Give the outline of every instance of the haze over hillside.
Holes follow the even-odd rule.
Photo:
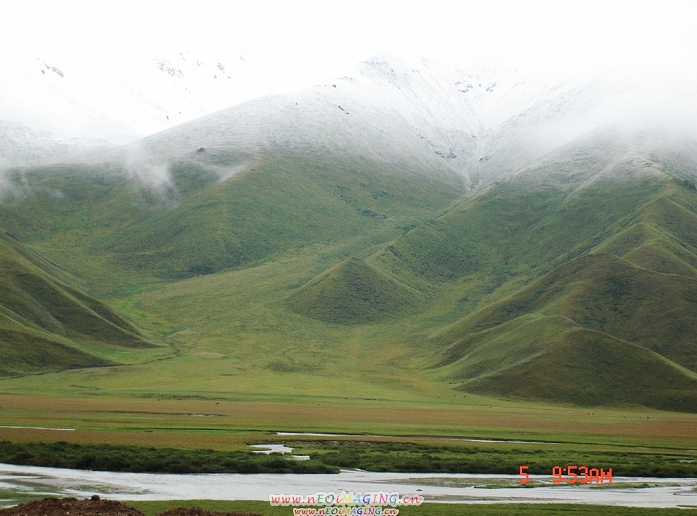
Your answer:
[[[524,167],[552,150],[599,127],[612,127],[626,135],[653,134],[659,142],[680,145],[697,135],[697,100],[693,85],[666,75],[648,78],[642,73],[545,73],[520,67],[446,64],[429,58],[398,58],[387,55],[373,57],[317,83],[290,89],[287,83],[273,96],[259,96],[259,83],[269,73],[268,66],[251,57],[226,55],[226,59],[188,52],[168,57],[139,58],[137,62],[119,63],[100,62],[92,68],[75,62],[72,68],[59,68],[38,58],[16,57],[4,65],[12,71],[13,80],[2,84],[0,109],[2,133],[1,166],[64,161],[101,161],[119,159],[138,176],[151,183],[163,182],[168,162],[198,150],[234,146],[247,158],[266,148],[295,149],[312,148],[327,154],[363,155],[370,160],[419,163],[422,168],[443,168],[462,176],[469,188]],[[110,151],[106,147],[130,142],[121,152]],[[137,137],[177,126],[139,141]],[[201,120],[190,120],[208,112]],[[236,173],[228,168],[220,174]]]

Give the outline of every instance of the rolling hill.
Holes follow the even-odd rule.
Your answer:
[[[471,312],[436,336],[436,341],[445,346],[435,366],[460,379],[465,390],[578,403],[588,394],[587,403],[628,401],[683,410],[695,410],[695,375],[694,316],[697,297],[695,278],[695,210],[697,198],[693,182],[667,176],[660,162],[652,162],[651,169],[664,171],[656,176],[617,177],[612,166],[607,177],[595,177],[590,186],[574,189],[551,204],[528,202],[533,211],[518,208],[523,227],[503,226],[508,234],[479,240],[477,232],[481,225],[463,214],[443,217],[439,240],[444,232],[475,236],[462,242],[463,249],[469,243],[469,263],[485,265],[463,270],[458,262],[445,270],[452,277],[501,274],[500,283],[515,282],[518,274],[539,278],[496,301]],[[494,188],[473,202],[477,215],[486,220],[495,220],[495,214],[486,213],[486,204],[503,193],[507,206],[520,206],[529,199],[520,177],[509,180],[516,185],[513,203],[509,188],[500,193]],[[393,268],[414,275],[415,269],[398,263],[389,247],[385,256],[378,257]],[[598,365],[603,359],[606,366],[602,373],[614,380],[602,383]],[[401,249],[408,246],[398,242],[391,247]],[[462,211],[475,210],[465,202]],[[420,240],[421,247],[437,248]],[[597,384],[591,389],[590,378]],[[589,355],[581,361],[580,353]]]
[[[298,313],[323,321],[344,324],[364,324],[392,316],[416,307],[422,299],[419,293],[399,283],[382,272],[355,258],[349,258],[304,286],[290,301],[290,306]]]
[[[153,346],[135,327],[103,303],[87,295],[78,288],[67,273],[29,249],[5,232],[0,232],[0,347],[3,359],[0,368],[0,374],[4,375],[61,370],[67,368],[105,366],[117,363],[108,357],[108,351],[121,348],[148,348]]]

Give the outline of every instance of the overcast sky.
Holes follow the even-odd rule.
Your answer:
[[[230,1],[200,0],[188,2],[166,1],[96,0],[4,1],[0,25],[2,52],[14,52],[23,49],[49,57],[52,53],[84,58],[142,53],[149,54],[178,51],[235,52],[243,51],[285,71],[301,74],[335,70],[376,53],[428,55],[447,60],[499,62],[568,69],[657,67],[691,73],[697,68],[697,2],[689,0],[517,1],[449,1],[431,0],[411,2],[370,0],[334,1]]]
[[[497,0],[465,1],[423,0],[417,2],[373,0],[199,0],[187,2],[172,0],[9,0],[0,3],[0,68],[5,74],[0,83],[0,118],[17,121],[31,127],[70,134],[101,134],[125,139],[155,132],[183,121],[257,97],[323,83],[351,69],[359,61],[377,55],[425,57],[466,67],[470,64],[515,67],[526,73],[544,73],[554,80],[578,73],[582,81],[611,72],[609,82],[638,85],[630,95],[605,100],[602,111],[618,110],[618,118],[627,119],[626,112],[639,112],[653,120],[651,113],[670,114],[670,124],[697,128],[697,0]],[[185,51],[209,64],[225,63],[226,74],[235,80],[194,86],[195,73],[186,72],[188,94],[162,84],[163,75],[152,66],[152,58],[170,59]],[[63,69],[66,79],[60,83],[37,80],[36,61]],[[84,109],[73,109],[74,98]],[[152,100],[160,106],[151,113]],[[622,74],[632,74],[626,82]],[[179,58],[173,66],[183,65]]]

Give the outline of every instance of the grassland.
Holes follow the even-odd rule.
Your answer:
[[[31,250],[9,235],[0,230],[0,353],[3,359],[0,363],[0,375],[53,371],[74,367],[93,367],[115,365],[114,355],[120,352],[124,355],[157,347],[134,326],[104,303],[84,293],[68,273]]]
[[[516,474],[519,465],[528,464],[534,472],[549,473],[555,464],[587,463],[613,469],[617,475],[658,476],[694,476],[696,416],[661,411],[593,409],[593,413],[579,408],[502,402],[483,397],[469,401],[414,401],[330,399],[322,396],[258,395],[210,396],[207,400],[202,393],[166,399],[121,398],[112,393],[108,396],[77,394],[75,398],[28,395],[3,395],[0,400],[6,425],[20,428],[0,427],[0,439],[16,443],[56,443],[154,448],[163,454],[166,447],[181,450],[249,454],[249,444],[284,442],[300,454],[308,454],[327,467],[357,467],[370,470],[481,472]],[[278,431],[355,434],[351,436],[277,436]],[[95,456],[95,450],[72,451],[72,457]],[[471,438],[494,441],[479,443]],[[49,430],[68,427],[75,430]],[[220,466],[209,466],[214,472]]]
[[[676,516],[688,514],[692,514],[695,510],[683,509],[638,508],[603,506],[589,506],[565,504],[468,504],[464,506],[457,504],[443,504],[425,503],[418,507],[399,507],[400,515],[460,516],[462,514],[481,516],[505,515],[512,514],[554,516],[589,514],[600,514],[612,516]],[[287,516],[293,512],[287,507],[271,507],[267,502],[227,502],[204,500],[199,501],[129,502],[130,505],[142,511],[148,516],[156,516],[173,507],[200,507],[205,510],[225,512],[247,512],[267,516]]]

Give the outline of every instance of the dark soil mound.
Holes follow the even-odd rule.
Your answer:
[[[0,516],[91,516],[95,515],[108,516],[116,515],[123,516],[145,516],[142,512],[121,502],[112,500],[103,500],[94,495],[90,500],[79,500],[75,498],[66,498],[62,499],[52,498],[47,498],[38,501],[34,501],[0,510]]]

